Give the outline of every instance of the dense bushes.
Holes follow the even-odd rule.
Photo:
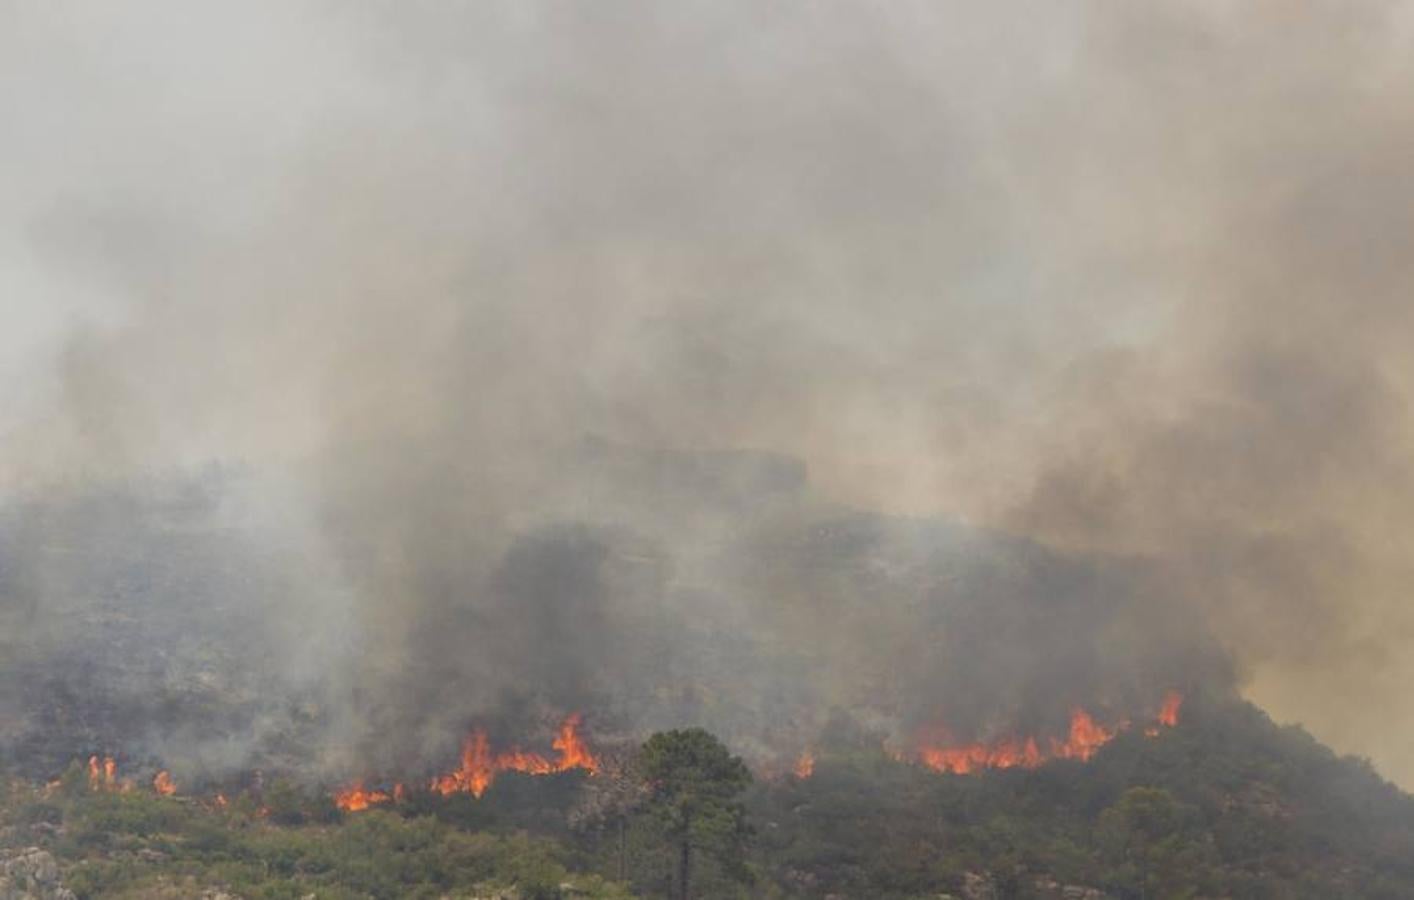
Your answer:
[[[303,897],[312,893],[321,898],[427,898],[513,886],[525,900],[560,897],[562,885],[573,884],[577,896],[607,898],[628,896],[601,878],[571,873],[572,851],[555,841],[518,834],[469,833],[429,815],[410,817],[379,809],[320,823],[326,808],[319,795],[284,789],[269,791],[284,805],[282,818],[300,825],[275,824],[273,810],[209,808],[189,799],[160,797],[146,792],[65,794],[13,787],[5,807],[6,819],[25,831],[25,839],[49,844],[66,865],[66,882],[81,898],[191,896],[205,887],[222,887],[250,900]]]

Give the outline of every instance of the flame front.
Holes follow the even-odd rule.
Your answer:
[[[445,796],[459,792],[469,792],[478,798],[484,793],[494,777],[495,761],[492,757],[487,736],[483,730],[477,730],[463,742],[459,769],[432,780],[431,789]]]
[[[152,784],[154,789],[159,795],[166,796],[173,796],[176,792],[176,786],[170,775],[166,770],[162,770],[155,775]]]
[[[1127,719],[1110,726],[1102,725],[1085,709],[1076,706],[1071,712],[1068,732],[1064,739],[1052,737],[1043,744],[1034,737],[1001,739],[990,743],[978,742],[963,744],[953,743],[944,728],[934,729],[921,740],[916,753],[917,760],[932,769],[955,774],[969,774],[988,769],[1035,768],[1054,759],[1089,760],[1118,734],[1130,727]],[[1176,726],[1183,697],[1176,690],[1165,694],[1157,722],[1168,727]],[[1145,734],[1151,737],[1158,736],[1158,727],[1145,728]]]
[[[580,715],[576,713],[566,718],[560,727],[552,747],[560,753],[560,759],[556,771],[563,771],[574,768],[582,768],[593,774],[598,771],[599,764],[578,731],[581,719]]]
[[[1184,699],[1182,694],[1177,691],[1170,690],[1165,695],[1158,717],[1159,724],[1169,727],[1177,726],[1180,710]]]
[[[1034,737],[1023,740],[1007,739],[990,744],[976,743],[957,745],[925,745],[919,749],[918,758],[925,765],[936,770],[962,774],[968,774],[988,768],[1038,767],[1045,759]]]
[[[106,792],[115,791],[124,792],[132,788],[130,782],[119,782],[116,772],[116,762],[114,758],[106,756],[100,757],[95,755],[90,757],[88,761],[88,780],[90,789],[96,792]]]
[[[813,774],[815,765],[815,759],[814,755],[811,751],[805,750],[797,759],[792,769],[793,773],[797,778],[804,779],[810,778]]]
[[[334,801],[338,808],[346,812],[361,811],[369,808],[370,806],[388,802],[393,799],[393,795],[384,792],[364,790],[363,782],[359,781],[335,793]],[[400,787],[395,793],[400,793]]]
[[[1053,758],[1076,759],[1087,762],[1100,747],[1112,740],[1116,734],[1128,726],[1127,722],[1108,728],[1099,724],[1082,708],[1077,708],[1072,711],[1068,739],[1062,742],[1052,738],[1051,745],[1051,754]]]
[[[432,790],[445,796],[463,791],[481,797],[500,772],[514,771],[535,775],[544,775],[576,769],[583,769],[591,773],[598,771],[599,763],[579,732],[581,717],[574,713],[564,720],[552,745],[559,755],[555,761],[535,752],[514,749],[493,754],[486,732],[480,729],[473,732],[463,743],[459,767],[451,773],[434,778],[430,785]]]

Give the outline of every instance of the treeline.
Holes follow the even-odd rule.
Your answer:
[[[576,770],[545,776],[506,773],[481,797],[412,791],[396,804],[345,815],[324,791],[279,781],[221,806],[189,798],[92,790],[81,767],[47,788],[11,780],[0,808],[0,833],[9,846],[43,845],[60,860],[66,884],[80,897],[190,897],[215,887],[244,898],[563,897],[766,898],[777,897],[1202,898],[1406,898],[1414,895],[1414,802],[1357,761],[1338,758],[1299,730],[1277,728],[1249,705],[1197,701],[1187,708],[1183,724],[1151,738],[1136,730],[1117,737],[1089,763],[1059,761],[1037,769],[996,771],[977,776],[943,775],[891,758],[875,736],[840,714],[822,733],[813,773],[753,780],[741,760],[701,728],[659,733],[637,748],[605,755],[595,776]]]

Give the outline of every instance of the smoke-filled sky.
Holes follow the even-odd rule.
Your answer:
[[[1215,637],[1249,698],[1414,785],[1414,415],[1414,4],[1390,2],[914,2],[96,3],[0,0],[0,489],[11,504],[218,461],[262,474],[258,518],[286,552],[308,560],[280,615],[292,635],[333,616],[317,660],[363,640],[375,646],[341,687],[361,711],[424,705],[434,676],[465,699],[506,663],[449,640],[462,626],[509,653],[559,642],[570,661],[627,652],[602,636],[616,596],[671,594],[669,617],[699,585],[780,598],[707,617],[813,646],[832,640],[816,617],[782,612],[793,597],[841,591],[769,569],[774,539],[837,509],[1034,540],[1070,560],[1121,560],[1157,599],[1114,631],[1113,658],[1133,660],[1155,629],[1192,616]],[[698,499],[670,459],[734,449],[772,453],[774,484],[807,470],[811,496],[785,512]],[[672,573],[604,573],[605,544],[634,547],[647,534]],[[1044,656],[1045,630],[1026,627],[999,658]],[[521,666],[519,670],[573,694],[580,668]],[[34,546],[51,548],[78,527],[56,515]],[[46,578],[26,581],[28,614],[49,604]],[[628,522],[623,539],[556,522]],[[656,477],[674,483],[647,508],[637,488]],[[569,612],[545,601],[593,585]],[[746,533],[758,544],[749,558],[729,551]],[[875,651],[906,630],[880,626]]]

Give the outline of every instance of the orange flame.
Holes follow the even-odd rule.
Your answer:
[[[393,795],[380,791],[369,791],[364,789],[363,782],[359,781],[335,793],[334,801],[338,808],[346,812],[360,811],[375,805],[388,802],[393,799]]]
[[[1170,690],[1165,695],[1158,717],[1159,723],[1170,728],[1178,724],[1180,710],[1184,699],[1182,694],[1177,691]]]
[[[1107,728],[1099,724],[1083,709],[1078,707],[1072,710],[1068,739],[1063,742],[1053,738],[1051,742],[1051,754],[1054,758],[1077,759],[1087,762],[1100,747],[1112,740],[1119,731],[1127,727],[1128,723],[1122,722],[1113,728]]]
[[[957,774],[969,774],[983,769],[1023,767],[1033,769],[1046,760],[1033,736],[1023,740],[1015,739],[1004,739],[990,744],[976,743],[960,745],[928,745],[919,749],[918,758],[925,765],[938,771],[945,771]]]
[[[453,772],[433,779],[431,789],[444,795],[465,791],[479,797],[484,793],[494,776],[494,761],[491,756],[488,739],[484,731],[477,730],[463,742],[460,767]]]
[[[563,771],[575,768],[582,768],[591,773],[597,772],[599,767],[598,762],[578,732],[581,717],[577,712],[567,717],[561,725],[557,736],[551,746],[561,754],[556,771]]]
[[[805,779],[809,778],[813,775],[815,764],[815,758],[811,751],[805,750],[797,759],[793,767],[793,774],[800,779]]]
[[[932,769],[957,774],[968,774],[988,769],[1024,768],[1033,769],[1053,759],[1070,759],[1088,761],[1101,748],[1130,725],[1125,719],[1109,727],[1099,723],[1084,708],[1076,707],[1071,712],[1069,729],[1064,739],[1052,737],[1042,746],[1035,737],[1002,739],[988,743],[959,744],[952,742],[945,729],[937,728],[926,734],[916,752],[917,760]],[[1179,710],[1184,697],[1177,691],[1168,691],[1165,696],[1158,716],[1158,723],[1171,727],[1177,724]],[[1144,734],[1157,737],[1158,727],[1148,727]]]
[[[516,749],[493,754],[485,730],[477,729],[463,743],[459,768],[450,773],[434,778],[429,785],[432,790],[445,796],[460,792],[468,792],[479,798],[502,771],[516,771],[534,775],[544,775],[578,768],[594,773],[599,769],[599,762],[579,733],[580,716],[572,713],[562,724],[552,745],[560,754],[556,761],[537,753]]]
[[[176,792],[176,786],[170,775],[166,770],[162,770],[155,775],[152,784],[154,789],[159,795],[166,796],[173,796]]]
[[[95,755],[88,760],[88,778],[90,789],[94,791],[105,791],[124,790],[125,786],[119,783],[116,774],[116,761],[111,757],[99,757]]]

